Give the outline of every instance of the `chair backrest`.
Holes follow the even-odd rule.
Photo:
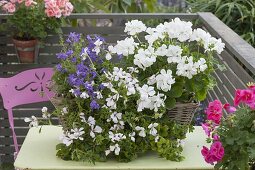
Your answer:
[[[5,109],[9,109],[19,105],[33,103],[41,102],[45,101],[49,101],[49,98],[54,97],[54,92],[50,91],[47,85],[48,84],[50,83],[52,75],[53,75],[53,68],[39,68],[37,69],[33,69],[25,71],[22,72],[12,77],[6,78],[0,78],[0,93],[3,99],[3,104]]]

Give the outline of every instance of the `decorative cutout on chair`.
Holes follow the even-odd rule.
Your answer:
[[[35,83],[40,83],[39,87],[40,86],[41,87],[33,88],[31,86],[30,91],[34,92],[38,90],[38,88],[42,89],[39,91],[42,92],[44,91],[42,84],[43,80],[45,76],[45,72],[43,72],[43,76],[42,74],[41,78],[39,77],[37,73],[35,73],[35,77],[40,81],[38,82],[32,81],[27,84],[26,85],[22,87],[18,87],[16,84],[15,89],[15,90],[20,91],[24,90],[31,85]],[[47,80],[47,82],[51,81],[52,80]]]

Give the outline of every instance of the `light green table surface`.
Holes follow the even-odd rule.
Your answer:
[[[65,161],[60,159],[55,156],[56,152],[55,147],[59,142],[59,136],[62,132],[61,127],[51,126],[43,126],[41,134],[38,128],[31,128],[28,133],[26,138],[22,146],[14,165],[17,168],[28,170],[88,170],[86,169],[101,170],[117,169],[126,170],[146,170],[144,169],[157,170],[175,169],[184,170],[193,169],[197,170],[202,169],[213,169],[213,167],[205,162],[200,152],[202,146],[206,144],[205,139],[206,137],[201,127],[195,127],[194,133],[187,134],[187,138],[185,144],[183,154],[185,156],[185,160],[181,162],[175,162],[169,161],[159,157],[154,153],[149,153],[145,156],[140,157],[132,162],[126,163],[121,163],[114,161],[109,161],[101,163],[97,163],[95,165],[85,162]]]

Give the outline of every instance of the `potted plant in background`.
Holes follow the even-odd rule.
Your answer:
[[[18,58],[21,63],[33,63],[39,52],[38,41],[42,40],[47,37],[50,30],[53,33],[59,33],[61,25],[61,17],[70,15],[73,9],[73,7],[69,0],[39,0],[35,1],[31,0],[12,0],[8,1],[2,0],[0,2],[0,6],[3,10],[12,15],[8,16],[7,21],[6,27],[12,34],[14,43]]]
[[[208,137],[206,142],[211,143],[210,149],[204,146],[201,152],[204,157],[206,162],[211,164],[215,164],[216,169],[250,170],[248,169],[254,170],[255,166],[255,99],[255,85],[251,83],[248,85],[248,89],[237,89],[235,95],[234,101],[234,105],[239,107],[238,109],[228,104],[223,104],[218,100],[211,102],[206,110],[207,120],[202,126],[204,129]],[[223,116],[223,108],[229,113],[227,115]]]

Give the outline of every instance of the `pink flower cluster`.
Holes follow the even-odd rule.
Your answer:
[[[237,106],[241,103],[245,103],[247,105],[252,109],[255,109],[255,85],[250,85],[248,89],[237,89],[235,95],[234,101],[234,105]]]
[[[224,149],[221,142],[219,141],[215,141],[211,146],[209,150],[207,147],[203,146],[203,150],[202,148],[201,152],[204,157],[206,162],[212,164],[213,166],[214,162],[218,162],[218,161],[222,160],[222,159],[224,155]]]
[[[73,9],[73,6],[69,0],[44,0],[45,10],[45,14],[49,17],[54,17],[59,18],[62,16],[68,16],[72,13]],[[29,7],[37,4],[35,1],[31,0],[12,0],[8,1],[4,0],[0,0],[0,8],[1,6],[3,10],[9,13],[13,13],[16,11],[17,7],[16,5],[23,3],[24,3],[26,7]]]
[[[213,142],[209,150],[207,147],[203,146],[203,148],[201,151],[202,155],[203,155],[206,162],[212,164],[219,161],[223,158],[224,154],[224,149],[221,142],[220,141],[219,142],[220,138],[217,134],[217,127],[220,123],[222,118],[223,112],[223,107],[227,112],[232,113],[236,111],[236,108],[227,103],[223,105],[222,104],[219,100],[215,100],[215,101],[209,103],[209,105],[205,112],[206,112],[207,116],[207,118],[206,122],[202,124],[202,127],[204,130],[209,139]]]
[[[35,1],[31,0],[11,0],[9,1],[3,0],[0,1],[0,6],[1,6],[3,10],[9,13],[13,13],[15,12],[17,7],[16,6],[17,3],[20,4],[24,2],[26,7],[30,7],[30,6],[38,4]]]
[[[68,1],[70,0],[44,0],[45,4],[45,12],[48,17],[54,17],[59,18],[63,15],[64,16],[68,16],[72,13],[73,9],[73,5]]]

